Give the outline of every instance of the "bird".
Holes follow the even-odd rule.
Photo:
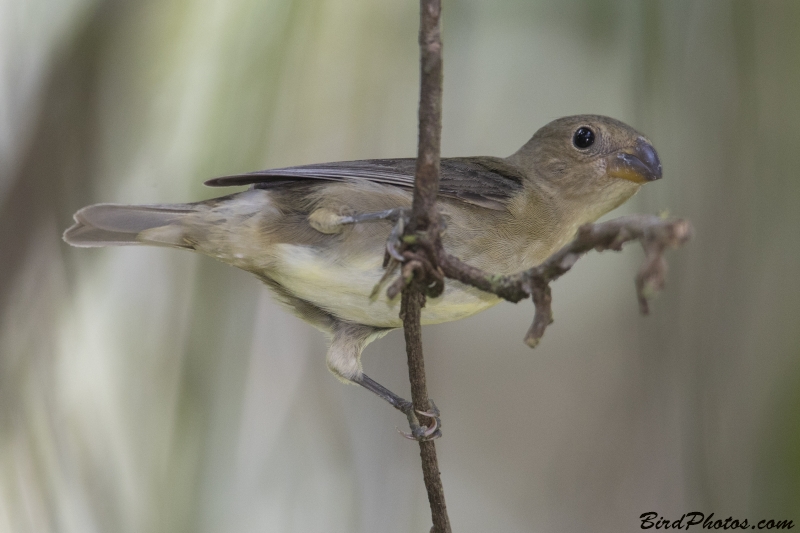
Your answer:
[[[249,186],[247,190],[199,202],[181,204],[129,205],[101,203],[79,209],[62,237],[70,245],[80,247],[147,245],[193,250],[256,275],[286,309],[326,334],[330,341],[325,362],[332,373],[343,382],[362,385],[408,415],[411,404],[363,373],[360,354],[368,344],[402,325],[398,300],[372,292],[384,275],[383,255],[398,213],[411,209],[415,158],[363,160],[313,164],[233,175],[205,181],[210,187]],[[445,251],[476,267],[498,275],[512,274],[538,265],[572,239],[581,225],[594,221],[631,198],[643,184],[662,178],[662,165],[653,144],[635,129],[616,119],[599,115],[576,115],[556,119],[537,130],[530,140],[509,157],[454,157],[441,159],[438,207],[445,229],[442,240]],[[439,297],[429,298],[421,316],[422,325],[454,321],[495,306],[501,298],[450,279]]]

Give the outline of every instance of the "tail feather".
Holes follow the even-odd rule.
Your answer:
[[[75,224],[64,232],[63,238],[68,244],[79,247],[95,247],[143,244],[173,246],[186,246],[183,236],[184,232],[180,220],[196,211],[196,206],[189,204],[165,205],[146,205],[140,206],[112,204],[97,204],[80,209],[74,216]]]

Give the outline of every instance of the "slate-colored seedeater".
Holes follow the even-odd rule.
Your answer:
[[[384,294],[371,301],[370,294],[383,274],[384,247],[394,222],[378,216],[353,224],[344,223],[351,218],[411,207],[415,159],[386,159],[315,164],[219,178],[206,182],[211,186],[252,185],[248,190],[198,203],[142,206],[99,204],[86,207],[74,214],[76,223],[63,234],[66,243],[82,247],[142,244],[192,249],[257,275],[287,309],[330,336],[327,365],[338,378],[364,386],[396,405],[398,398],[362,373],[360,355],[367,344],[401,325],[398,301],[389,301]],[[580,225],[593,221],[628,200],[643,183],[661,178],[662,170],[657,153],[648,140],[626,124],[604,116],[580,115],[558,119],[539,129],[527,143],[510,157],[466,157],[442,159],[439,208],[446,226],[442,244],[449,253],[490,273],[511,274],[537,265],[570,240]],[[422,324],[440,323],[467,317],[499,303],[499,297],[449,279],[441,297],[429,299],[422,313]]]

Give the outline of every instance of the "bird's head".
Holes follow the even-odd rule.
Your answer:
[[[658,155],[649,140],[628,125],[612,118],[596,115],[577,115],[557,119],[544,126],[516,153],[510,157],[509,161],[524,169],[530,179],[544,182],[557,194],[566,201],[586,209],[587,219],[595,219],[621,204],[637,192],[641,185],[662,178],[662,168]]]

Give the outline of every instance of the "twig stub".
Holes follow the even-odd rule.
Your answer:
[[[645,250],[645,260],[636,278],[637,299],[642,313],[647,314],[649,310],[648,301],[663,288],[667,269],[664,253],[667,249],[675,248],[685,243],[691,236],[692,230],[688,221],[680,219],[667,220],[651,215],[629,215],[598,224],[586,224],[580,227],[575,238],[539,265],[526,271],[507,276],[495,276],[465,263],[439,249],[440,264],[446,276],[488,292],[515,303],[527,297],[532,297],[535,308],[534,320],[525,338],[525,343],[533,348],[538,344],[548,326],[553,320],[551,304],[552,300],[549,284],[570,270],[577,260],[591,250],[601,251],[608,250],[620,251],[625,243],[638,240]]]

